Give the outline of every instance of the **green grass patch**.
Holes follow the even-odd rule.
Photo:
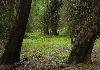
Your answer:
[[[69,44],[70,46],[70,39],[65,37],[60,36],[58,37],[52,36],[54,37],[44,37],[40,36],[42,37],[31,39],[24,39],[22,48],[21,57],[22,59],[24,57],[37,58],[48,56],[52,57],[59,60],[63,60],[67,58],[68,57],[67,53],[68,55],[68,51],[66,51],[66,46],[67,48]]]
[[[29,47],[33,46],[31,47],[38,46],[56,46],[54,45],[60,46],[64,46],[70,44],[70,39],[63,37],[57,37],[47,38],[41,37],[37,39],[24,39],[23,46],[25,47]]]

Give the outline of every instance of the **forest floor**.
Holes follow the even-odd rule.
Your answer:
[[[51,37],[46,36],[48,37],[38,36],[33,36],[34,34],[28,38],[26,38],[24,39],[22,48],[21,53],[21,62],[17,63],[13,65],[0,65],[0,70],[100,70],[100,46],[99,48],[100,44],[100,40],[98,39],[95,43],[94,48],[92,53],[92,57],[93,63],[91,64],[75,64],[77,65],[67,64],[66,62],[68,58],[68,56],[71,50],[70,39],[71,38],[67,38],[63,36],[53,37],[49,36]]]
[[[5,65],[7,66],[1,65],[0,70],[100,70],[100,48],[96,47],[93,49],[92,56],[93,63],[89,64],[74,64],[76,65],[72,64],[68,64],[66,63],[67,59],[66,59],[68,55],[68,51],[71,49],[70,46],[66,46],[68,47],[60,47],[50,48],[50,47],[48,48],[49,50],[52,49],[52,51],[49,51],[46,49],[44,51],[47,51],[45,52],[43,52],[43,51],[43,47],[40,52],[38,47],[37,53],[34,49],[33,48],[33,52],[32,50],[32,48],[25,50],[25,48],[22,49],[22,51],[21,55],[23,56],[23,53],[25,57],[22,58],[21,62],[17,63],[13,65]],[[31,55],[32,52],[36,53],[38,54],[35,55],[35,54],[32,56],[31,57],[32,53]],[[30,58],[28,58],[29,56],[30,53]],[[48,52],[46,53],[48,54],[43,54],[45,53]],[[66,54],[67,56],[64,55]],[[51,52],[51,54],[49,53]],[[27,54],[27,58],[26,56]]]
[[[57,61],[53,61],[55,60],[49,57],[43,57],[41,58],[37,58],[39,59],[35,58],[34,60],[27,60],[27,59],[26,57],[25,61],[22,61],[16,64],[12,65],[5,65],[7,66],[1,65],[0,70],[100,70],[100,61],[94,61],[93,63],[89,64],[74,64],[76,65],[72,64],[67,64],[64,60],[64,62]]]

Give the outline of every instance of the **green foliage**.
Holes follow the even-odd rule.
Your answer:
[[[42,25],[42,20],[44,13],[44,11],[46,7],[46,1],[48,0],[33,0],[32,3],[31,7],[31,11],[29,19],[29,22],[27,26],[27,32],[30,32],[37,29],[41,29],[43,24]]]
[[[29,44],[35,46],[49,46],[53,45],[54,46],[55,45],[62,46],[67,44],[71,42],[64,37],[57,37],[49,38],[41,37],[37,39],[25,39],[24,43],[27,44]],[[28,47],[27,45],[26,47]]]
[[[41,31],[43,31],[44,23],[43,23],[43,20],[44,18],[43,17],[45,16],[45,13],[47,9],[47,5],[50,1],[49,0],[34,0],[32,1],[32,8],[31,8],[31,13],[30,13],[29,22],[27,26],[27,30],[26,30],[27,32],[33,32],[37,30],[40,29]],[[62,3],[61,2],[62,6],[61,6],[61,9],[59,9],[60,7],[56,9],[59,9],[58,13],[59,13],[59,17],[58,18],[61,20],[59,21],[59,25],[57,26],[57,28],[59,27],[59,30],[58,31],[61,33],[60,30],[64,29],[64,28],[67,28],[63,31],[63,33],[68,35],[67,31],[68,32],[68,28],[67,25],[66,25],[67,21],[66,21],[66,15],[65,15],[66,14],[66,1],[64,0],[62,1]],[[54,24],[51,25],[53,29]],[[56,19],[55,20],[53,19],[53,21],[52,22],[56,20]],[[64,8],[62,9],[62,7]],[[59,17],[61,17],[60,19]],[[63,1],[65,1],[63,2]],[[63,10],[65,10],[63,11]],[[62,12],[64,12],[62,13]],[[65,16],[63,17],[63,16]],[[61,1],[61,0],[60,0]],[[62,10],[62,11],[61,11]],[[61,11],[61,12],[60,12]],[[50,13],[49,14],[50,14]],[[50,15],[49,15],[50,16]],[[58,21],[58,20],[57,20]],[[50,24],[49,24],[50,25]]]
[[[10,32],[14,22],[14,17],[15,17],[14,13],[15,15],[14,10],[15,10],[14,5],[14,1],[10,0],[12,1],[1,1],[0,6],[0,38],[4,38],[8,37],[9,33]]]

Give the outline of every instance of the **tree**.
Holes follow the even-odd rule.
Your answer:
[[[1,59],[1,63],[4,64],[12,64],[12,63],[20,61],[20,57],[21,47],[25,32],[27,21],[28,23],[29,12],[30,14],[31,4],[32,0],[20,0],[19,8],[17,12],[16,21],[15,19],[15,24],[12,31],[11,32],[9,40],[6,46],[5,45],[5,50]]]
[[[14,20],[15,16],[14,11],[15,13],[14,9],[15,10],[14,6],[15,8],[14,4],[15,6],[15,1],[13,0],[1,0],[0,3],[0,38],[4,38],[7,39],[9,35],[9,31],[10,33],[12,26],[13,28],[13,24],[15,19]],[[8,22],[9,22],[9,23],[8,24]]]
[[[70,7],[72,8],[73,5],[76,7],[73,8],[75,9],[70,11],[72,15],[71,14],[72,19],[70,20],[73,20],[71,24],[73,24],[70,27],[71,31],[71,33],[70,31],[72,42],[74,37],[74,42],[72,43],[73,47],[68,59],[69,62],[72,63],[89,63],[93,60],[91,60],[91,55],[94,43],[97,38],[100,34],[100,23],[99,25],[100,20],[99,22],[100,16],[99,14],[100,10],[100,1],[98,0],[97,1],[93,0],[82,0],[78,1],[74,1],[76,2],[69,1],[70,3],[71,4],[74,4]]]
[[[31,5],[31,9],[29,19],[27,26],[26,32],[33,32],[39,30],[40,31],[43,27],[43,22],[42,24],[43,19],[44,11],[46,7],[46,1],[48,0],[33,0]]]
[[[51,34],[54,35],[58,35],[58,30],[57,32],[59,24],[58,23],[60,18],[59,15],[59,11],[62,5],[62,0],[58,1],[60,0],[50,0],[48,4],[47,2],[48,5],[47,6],[46,12],[44,16],[44,34],[49,34],[50,32],[49,33],[49,28],[51,28]]]

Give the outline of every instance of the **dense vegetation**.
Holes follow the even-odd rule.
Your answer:
[[[99,62],[95,64],[100,64],[100,47],[99,49],[100,43],[99,37],[100,33],[100,27],[99,20],[100,18],[99,13],[100,8],[99,4],[100,4],[99,0],[95,1],[96,0],[78,0],[80,1],[74,0],[26,0],[1,0],[0,3],[0,57],[1,55],[0,63],[5,65],[6,64],[12,64],[11,67],[9,65],[8,69],[13,67],[16,69],[18,65],[19,68],[25,68],[20,66],[26,64],[26,67],[28,67],[28,64],[31,65],[28,61],[31,61],[32,64],[37,66],[33,67],[34,68],[29,67],[30,69],[34,69],[38,70],[38,66],[40,64],[37,63],[44,64],[42,68],[47,70],[49,69],[54,70],[52,69],[52,65],[58,69],[67,67],[66,65],[70,63],[71,64],[87,63],[90,64],[93,62]],[[50,66],[51,63],[51,68],[47,67],[45,68],[46,64],[46,63]],[[61,64],[65,63],[65,67],[61,65]],[[42,66],[39,66],[40,70]],[[0,66],[1,68],[2,70],[2,66]],[[61,67],[58,66],[60,65]]]

